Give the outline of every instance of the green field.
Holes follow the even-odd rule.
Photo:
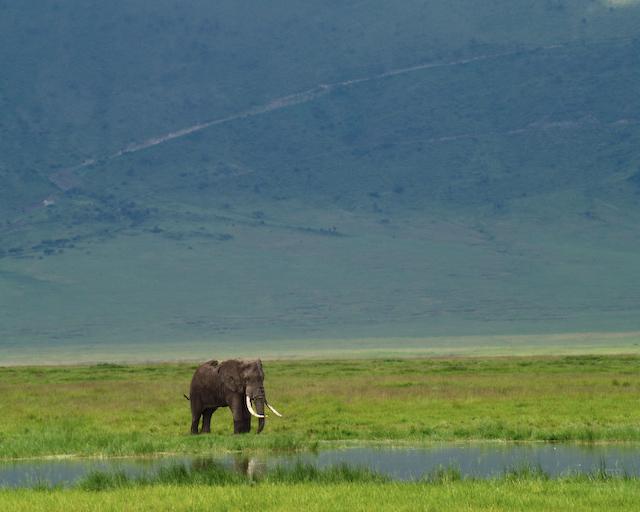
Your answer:
[[[260,355],[264,358],[280,360],[367,359],[393,358],[517,356],[572,355],[585,355],[640,354],[640,331],[624,332],[589,332],[521,335],[465,336],[401,337],[354,337],[339,339],[311,338],[307,339],[223,340],[209,341],[202,340],[184,341],[178,344],[167,341],[162,342],[129,344],[119,341],[112,344],[88,343],[62,343],[55,345],[44,343],[34,343],[29,346],[10,344],[0,348],[0,360],[6,366],[13,365],[28,366],[32,365],[97,364],[107,361],[126,364],[159,363],[170,361],[192,362],[198,360],[209,360],[214,353],[218,359],[237,357],[251,358]]]
[[[588,356],[540,357],[265,361],[267,398],[287,417],[269,419],[263,435],[233,436],[229,409],[221,409],[213,416],[212,435],[191,436],[189,404],[181,395],[188,391],[194,364],[123,365],[105,364],[64,367],[0,367],[1,412],[0,417],[0,458],[15,458],[60,455],[99,455],[106,456],[163,453],[212,453],[230,450],[290,449],[365,442],[418,444],[444,440],[591,441],[640,441],[640,410],[636,405],[640,387],[639,356]]]
[[[99,510],[189,510],[211,507],[216,510],[301,510],[400,510],[457,511],[462,510],[523,511],[570,510],[591,511],[612,510],[635,511],[640,497],[640,485],[635,480],[604,482],[581,481],[573,482],[535,480],[511,483],[507,481],[461,482],[438,485],[400,484],[300,484],[296,485],[276,484],[220,487],[202,486],[188,486],[182,487],[169,485],[99,492],[76,490],[38,491],[0,491],[0,508],[13,511],[60,510],[70,511]]]
[[[442,441],[640,443],[640,229],[640,0],[311,0],[183,2],[179,0],[82,0],[0,1],[0,462],[18,459],[272,453],[355,445],[420,446]],[[378,480],[376,475],[326,472],[302,479],[303,472],[247,483],[229,475],[205,482],[201,476],[111,485],[108,476],[95,476],[72,489],[0,490],[0,510],[199,508],[458,510],[632,510],[640,501],[639,480],[598,476],[549,479],[537,474],[478,481],[444,478],[411,484]],[[212,435],[190,436],[190,404],[183,398],[198,360],[261,356],[264,360],[268,398],[286,417],[269,419],[262,435],[233,436],[229,410],[215,412]]]
[[[262,435],[233,436],[229,412],[223,409],[214,414],[211,435],[189,435],[190,412],[184,397],[195,364],[182,363],[135,365],[112,364],[0,368],[0,458],[5,459],[80,456],[116,456],[179,453],[205,454],[262,452],[267,453],[358,444],[419,445],[445,440],[640,442],[640,410],[637,406],[640,355],[590,355],[408,359],[283,360],[265,361],[267,395],[286,417],[269,419]],[[132,480],[113,474],[91,474],[73,488],[37,488],[0,491],[1,510],[142,510],[151,507],[161,510],[189,510],[214,504],[217,510],[240,510],[255,506],[268,510],[369,510],[373,508],[391,510],[635,510],[640,494],[638,479],[597,474],[550,479],[542,473],[523,471],[488,480],[462,480],[453,472],[437,473],[414,483],[394,482],[365,470],[331,469],[319,471],[303,467],[269,473],[253,482],[238,474],[215,469],[197,473],[177,467],[149,480]]]
[[[74,511],[95,510],[191,510],[209,508],[217,510],[301,510],[393,510],[458,511],[462,510],[521,511],[571,510],[590,511],[612,510],[623,511],[635,511],[640,497],[640,487],[636,481],[606,482],[602,483],[582,482],[533,481],[517,483],[489,482],[458,482],[453,484],[432,486],[405,484],[346,484],[328,485],[302,484],[294,486],[279,484],[272,485],[219,487],[203,486],[162,486],[101,492],[75,490],[53,491],[0,491],[0,506],[5,510],[30,512],[56,510]]]
[[[329,471],[308,480],[297,480],[293,473],[287,478],[276,478],[262,482],[221,482],[206,484],[175,481],[156,485],[124,485],[103,489],[93,489],[85,485],[72,489],[0,490],[0,506],[5,510],[19,511],[50,510],[192,510],[208,507],[218,510],[245,510],[255,508],[270,510],[402,510],[457,511],[461,510],[520,511],[565,510],[595,511],[606,510],[636,510],[640,494],[640,486],[637,479],[630,478],[568,477],[552,481],[540,475],[516,475],[485,481],[473,480],[441,479],[412,483],[376,482],[374,478],[362,478],[362,474],[343,472],[335,478],[336,471]]]

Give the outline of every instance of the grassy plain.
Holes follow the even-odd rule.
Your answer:
[[[466,357],[543,356],[550,354],[558,356],[581,355],[640,355],[640,331],[621,332],[576,332],[549,334],[509,335],[486,335],[411,337],[356,337],[339,339],[313,338],[308,339],[248,340],[187,341],[179,344],[164,342],[126,344],[122,342],[115,344],[86,344],[62,343],[58,345],[40,343],[24,346],[18,343],[0,347],[0,360],[7,366],[19,365],[30,366],[37,360],[42,365],[59,365],[98,364],[103,361],[143,364],[179,361],[188,353],[189,361],[210,359],[213,352],[220,359],[236,357],[252,358],[259,354],[269,354],[269,359],[279,360],[369,359]]]
[[[0,507],[4,510],[20,511],[59,510],[197,510],[212,506],[216,510],[347,510],[358,511],[379,510],[472,511],[476,510],[511,511],[577,510],[584,511],[615,510],[619,511],[636,510],[640,495],[640,487],[635,480],[592,481],[588,479],[549,480],[535,478],[518,480],[463,481],[430,483],[302,483],[294,484],[280,483],[249,485],[212,486],[204,485],[165,485],[122,488],[98,492],[77,489],[0,491]]]
[[[445,440],[556,441],[640,441],[640,411],[636,401],[640,390],[639,356],[585,356],[535,357],[265,361],[267,396],[286,418],[270,418],[262,435],[233,436],[229,410],[221,409],[213,415],[212,435],[189,436],[190,411],[182,394],[187,392],[194,364],[120,365],[110,364],[62,367],[0,367],[0,456],[4,459],[55,455],[106,456],[165,453],[212,453],[224,451],[311,448],[328,444],[378,443],[419,444]]]
[[[302,464],[288,468],[276,468],[254,480],[217,464],[190,467],[179,464],[164,469],[152,476],[129,477],[122,473],[91,473],[72,488],[38,486],[33,490],[0,491],[0,506],[9,510],[94,510],[135,510],[152,508],[163,510],[193,510],[208,504],[215,505],[215,510],[244,510],[255,505],[270,510],[346,510],[546,510],[551,509],[574,510],[597,510],[601,508],[632,511],[640,493],[637,479],[623,476],[613,477],[601,472],[584,475],[565,476],[553,481],[540,471],[523,469],[510,472],[490,480],[462,480],[456,470],[437,470],[414,483],[398,483],[369,470],[340,466],[321,469]]]

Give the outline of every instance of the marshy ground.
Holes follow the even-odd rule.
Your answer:
[[[206,454],[304,449],[365,443],[422,445],[437,441],[476,440],[509,441],[640,442],[640,408],[636,403],[640,391],[639,356],[586,356],[546,357],[264,361],[267,396],[286,418],[270,418],[262,435],[233,436],[229,410],[218,410],[213,418],[211,435],[189,435],[190,409],[182,394],[186,392],[195,364],[119,365],[108,364],[62,367],[0,367],[0,458],[7,459],[52,456],[118,456],[172,453]],[[634,478],[574,478],[555,480],[537,474],[483,481],[448,479],[415,483],[386,482],[362,477],[316,477],[304,479],[268,478],[259,483],[228,481],[215,485],[195,479],[141,482],[90,488],[1,491],[2,509],[20,510],[57,507],[73,510],[99,505],[116,510],[127,500],[159,508],[169,506],[193,508],[212,500],[229,509],[259,504],[279,510],[303,506],[312,509],[338,508],[352,502],[351,509],[372,507],[409,508],[419,500],[423,509],[459,509],[464,502],[469,509],[518,510],[613,508],[630,509],[640,500],[640,486]]]

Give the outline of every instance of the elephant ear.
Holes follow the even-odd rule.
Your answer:
[[[219,366],[219,372],[226,387],[234,392],[243,392],[243,382],[240,373],[240,365],[239,361],[231,360],[230,361],[226,361]]]

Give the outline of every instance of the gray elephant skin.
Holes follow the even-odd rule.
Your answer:
[[[214,360],[208,361],[196,369],[191,382],[190,395],[185,397],[190,400],[192,416],[191,433],[197,435],[201,416],[202,426],[201,433],[210,433],[211,416],[219,407],[230,407],[233,416],[234,430],[236,434],[249,432],[251,427],[251,416],[258,417],[258,423],[257,434],[263,430],[265,423],[265,405],[276,415],[282,417],[267,401],[264,388],[264,375],[261,359],[249,360],[232,359],[220,362]]]

